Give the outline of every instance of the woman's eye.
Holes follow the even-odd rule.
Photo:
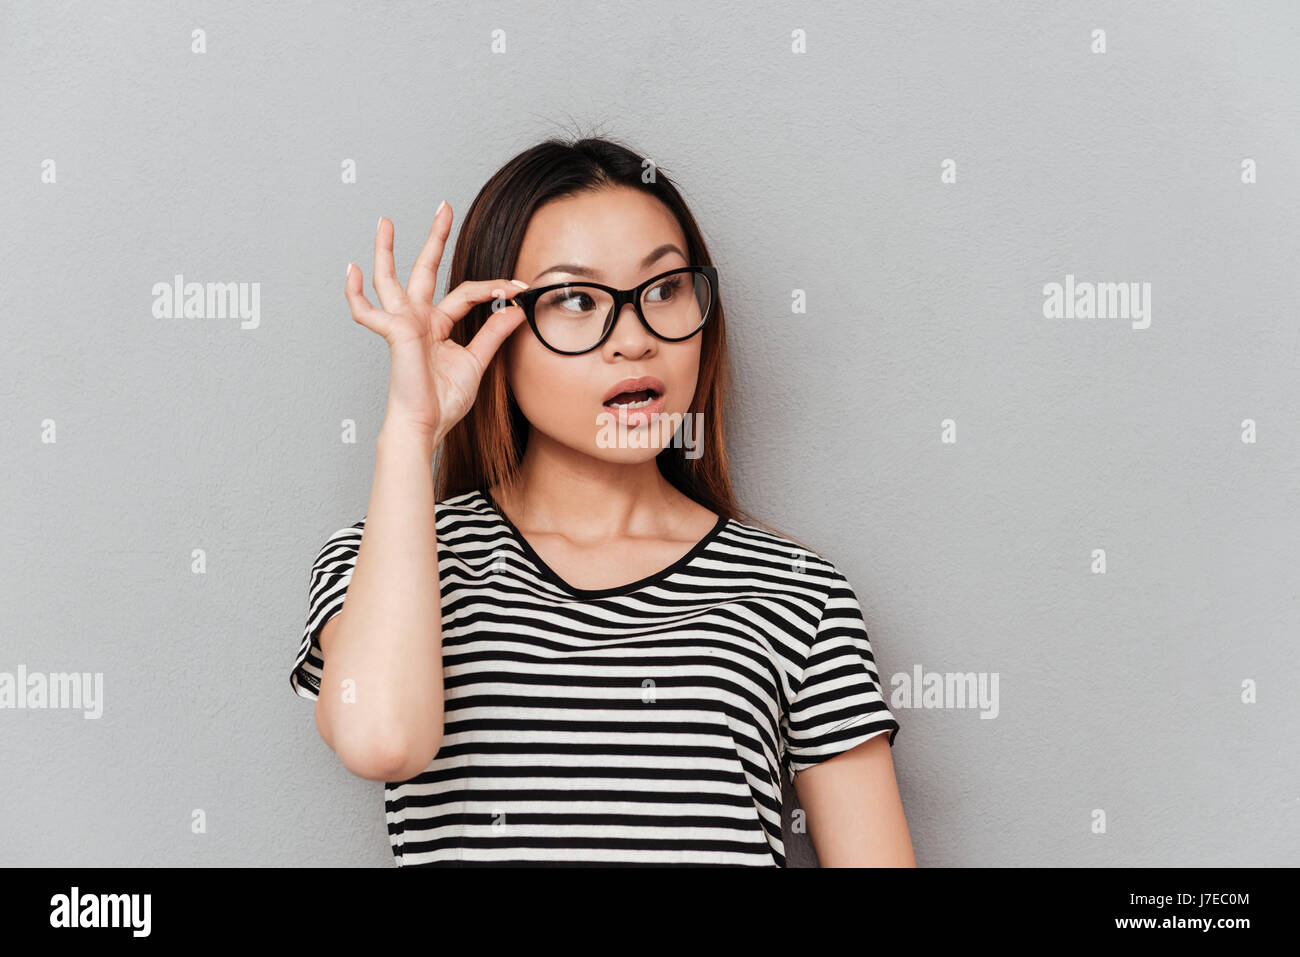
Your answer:
[[[671,299],[673,295],[680,287],[682,281],[680,277],[674,277],[663,282],[651,288],[646,294],[649,301],[665,301]]]
[[[594,305],[589,294],[582,292],[571,292],[561,291],[550,299],[547,305],[551,307],[557,307],[574,312],[589,311]]]

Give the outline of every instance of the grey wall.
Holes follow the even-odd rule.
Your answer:
[[[366,268],[376,218],[393,218],[403,277],[441,198],[461,214],[487,177],[515,152],[552,133],[599,132],[629,140],[676,177],[698,214],[724,278],[738,386],[732,453],[744,504],[835,559],[859,592],[884,678],[924,671],[999,676],[996,718],[971,707],[902,707],[894,756],[919,861],[924,865],[1282,865],[1298,861],[1297,683],[1300,310],[1297,297],[1300,11],[1293,2],[1033,4],[594,4],[557,17],[552,4],[8,4],[0,14],[4,349],[0,351],[4,512],[0,671],[103,673],[103,716],[93,721],[70,709],[0,710],[0,852],[6,864],[391,864],[379,785],[351,777],[317,737],[309,704],[287,682],[305,616],[308,564],[328,533],[364,514],[387,383],[387,353],[378,337],[351,321],[341,289],[349,259]],[[259,284],[260,320],[154,317],[152,287],[181,273],[190,281]],[[1150,327],[1121,318],[1045,318],[1043,286],[1077,281],[1151,284]],[[191,52],[193,29],[206,31],[206,53]],[[806,31],[807,53],[791,52],[794,30]]]

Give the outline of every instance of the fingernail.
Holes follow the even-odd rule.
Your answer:
[[[379,230],[379,229],[382,225],[383,217],[381,216],[378,221],[376,229]]]
[[[511,280],[511,282],[518,286],[522,288],[528,288],[528,284],[524,282],[517,280]]]
[[[345,276],[350,277],[350,272],[353,265],[351,262],[349,262],[345,272]]]
[[[440,203],[435,213],[435,220],[447,204],[445,200],[440,202]]]

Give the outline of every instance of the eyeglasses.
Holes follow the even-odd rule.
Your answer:
[[[688,266],[661,273],[632,288],[623,290],[595,283],[559,283],[522,291],[508,301],[522,308],[535,335],[551,351],[564,355],[579,355],[598,349],[609,337],[624,306],[630,302],[644,327],[661,340],[675,342],[688,340],[702,329],[713,311],[718,281],[717,269],[712,266]]]

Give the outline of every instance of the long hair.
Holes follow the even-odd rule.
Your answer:
[[[449,290],[466,281],[513,275],[531,214],[550,200],[615,186],[634,188],[655,197],[673,213],[685,236],[691,265],[713,265],[700,229],[677,188],[663,170],[627,146],[607,138],[588,137],[569,141],[552,137],[516,155],[486,182],[462,219],[449,272]],[[656,456],[660,473],[679,491],[717,514],[776,531],[739,507],[731,483],[725,440],[725,416],[730,380],[723,295],[716,289],[712,315],[702,332],[700,368],[689,413],[702,413],[701,455],[688,459],[685,446],[671,443]],[[493,485],[513,483],[527,443],[529,426],[508,386],[502,361],[490,362],[468,414],[443,437],[435,472],[435,496],[439,501],[473,490],[485,492]],[[490,315],[490,304],[478,304],[451,329],[452,340],[466,345]]]

